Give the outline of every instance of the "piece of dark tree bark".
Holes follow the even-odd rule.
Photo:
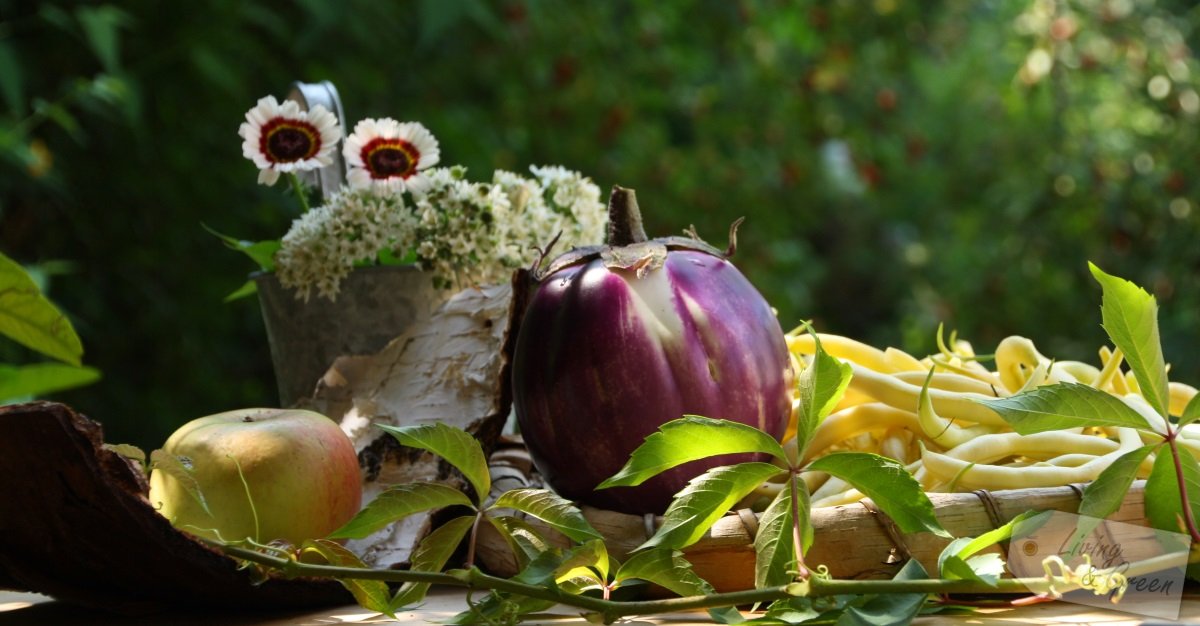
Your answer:
[[[237,562],[171,526],[148,502],[146,479],[134,463],[105,448],[101,425],[59,403],[36,402],[0,407],[0,588],[42,593],[64,601],[114,612],[134,614],[174,607],[235,608],[299,608],[354,603],[352,598],[337,581],[273,578],[255,586],[250,571],[239,570]]]

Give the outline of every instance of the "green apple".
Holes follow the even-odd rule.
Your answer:
[[[208,507],[208,512],[178,477],[158,468],[151,473],[149,500],[176,527],[196,535],[230,541],[250,538],[263,543],[281,538],[297,545],[307,539],[322,537],[344,524],[360,510],[362,489],[361,475],[353,444],[336,423],[321,414],[305,410],[260,408],[235,410],[192,420],[174,432],[163,446],[163,451],[180,458],[190,470]]]

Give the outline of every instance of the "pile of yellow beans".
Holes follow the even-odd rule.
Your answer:
[[[823,351],[851,366],[854,375],[843,398],[817,429],[805,455],[809,460],[839,450],[873,452],[902,462],[927,492],[943,492],[1051,487],[1091,481],[1120,455],[1160,439],[1129,428],[1078,428],[1027,435],[1016,434],[999,415],[976,400],[1009,396],[1043,385],[1072,381],[1107,391],[1157,424],[1163,422],[1140,393],[1135,376],[1124,369],[1121,351],[1102,346],[1097,364],[1053,360],[1041,354],[1031,340],[1015,335],[1000,341],[987,367],[968,342],[954,338],[945,343],[939,330],[939,352],[920,358],[894,348],[880,349],[840,335],[818,334]],[[818,472],[804,473],[814,508],[857,502],[863,495],[845,482]],[[811,361],[816,345],[813,336],[801,328],[787,334],[788,347],[801,370]],[[1193,386],[1171,382],[1169,412],[1177,417],[1197,392]],[[1200,426],[1187,426],[1178,442],[1200,455]],[[1141,466],[1141,477],[1147,476],[1153,461],[1153,455]],[[921,392],[928,376],[927,402],[922,407]]]

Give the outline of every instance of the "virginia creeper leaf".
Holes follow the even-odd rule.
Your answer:
[[[504,515],[505,516],[488,516],[487,520],[501,535],[509,546],[517,560],[519,567],[524,568],[534,559],[551,548],[539,532],[526,522],[516,517]]]
[[[1144,492],[1144,506],[1146,517],[1154,528],[1166,531],[1188,533],[1186,527],[1183,523],[1183,512],[1180,488],[1174,458],[1175,450],[1167,446],[1157,455],[1150,475],[1147,480]],[[1200,521],[1200,466],[1186,448],[1178,447],[1179,456],[1190,507],[1194,519]]]
[[[0,364],[0,402],[10,399],[37,396],[91,384],[100,379],[100,371],[95,368],[57,363],[38,363],[19,366]]]
[[[596,531],[584,517],[579,509],[571,502],[546,489],[525,488],[507,491],[498,498],[491,508],[509,508],[524,512],[545,522],[566,536],[578,542],[601,538],[600,533]]]
[[[83,350],[81,342],[69,321],[62,312],[45,297],[23,267],[0,252],[0,333],[33,350],[50,357],[75,366],[80,366]]]
[[[102,447],[125,458],[136,461],[144,466],[147,462],[147,456],[141,448],[131,444],[106,444]]]
[[[966,559],[988,547],[1010,539],[1017,528],[1028,522],[1030,526],[1022,527],[1024,532],[1030,532],[1041,524],[1037,520],[1027,521],[1040,516],[1049,517],[1049,512],[1026,511],[999,527],[973,538],[961,538],[955,540],[945,548],[939,557],[939,570],[942,559],[949,556],[956,556],[961,559]]]
[[[1143,461],[1162,444],[1150,444],[1131,451],[1119,457],[1099,474],[1096,479],[1085,488],[1078,512],[1081,516],[1103,519],[1118,509],[1134,480]]]
[[[837,626],[895,626],[911,623],[924,605],[927,594],[916,593],[868,595],[863,602],[848,604],[836,623]],[[924,579],[929,577],[917,559],[909,559],[892,580],[911,580]]]
[[[1018,433],[1027,435],[1047,431],[1091,426],[1128,427],[1146,431],[1154,431],[1153,426],[1142,415],[1115,396],[1087,385],[1076,383],[1059,383],[1043,386],[1014,396],[977,401],[995,411]]]
[[[475,522],[475,516],[466,515],[451,520],[440,526],[422,540],[412,555],[410,569],[414,571],[437,572],[442,570]],[[389,609],[394,610],[420,602],[424,599],[430,587],[430,583],[405,583],[389,601]]]
[[[597,489],[619,486],[635,486],[662,472],[687,462],[712,456],[734,453],[766,453],[786,462],[786,454],[781,445],[771,436],[751,426],[736,422],[690,415],[663,424],[656,433],[650,434],[632,454],[630,459],[617,474],[600,483]]]
[[[602,539],[591,539],[567,551],[562,561],[557,567],[554,572],[556,582],[561,583],[581,578],[587,580],[588,584],[582,586],[581,590],[593,584],[602,585],[607,582],[610,566],[610,560],[605,543]]]
[[[996,553],[985,553],[965,559],[958,556],[948,556],[939,565],[942,578],[977,581],[993,587],[1005,571],[1005,565],[1002,557]]]
[[[229,248],[244,253],[265,272],[274,271],[274,255],[282,247],[281,240],[268,240],[255,242],[237,239],[221,233],[202,223],[201,226],[210,233],[219,238]]]
[[[455,505],[472,506],[472,502],[461,491],[445,485],[434,483],[412,483],[391,486],[381,493],[342,527],[332,532],[328,537],[335,539],[360,539],[412,514],[438,508]]]
[[[1185,426],[1194,422],[1200,418],[1200,393],[1196,393],[1185,407],[1179,419],[1179,428],[1181,429]]]
[[[674,549],[681,549],[699,540],[711,526],[735,504],[770,477],[782,471],[777,467],[768,463],[748,462],[735,465],[714,468],[691,480],[687,486],[676,495],[664,514],[662,525],[656,533],[638,548],[639,550],[659,546]]]
[[[544,611],[556,605],[554,601],[537,599],[513,594],[497,592],[493,590],[481,601],[473,605],[468,609],[444,621],[438,620],[438,624],[462,625],[497,624],[505,624],[514,616],[519,617],[534,612]]]
[[[1161,346],[1157,316],[1158,309],[1155,297],[1130,281],[1107,274],[1090,262],[1089,267],[1095,279],[1102,285],[1102,325],[1112,341],[1122,352],[1137,380],[1142,394],[1150,405],[1161,415],[1168,415],[1169,395],[1167,374]]]
[[[193,468],[191,460],[187,457],[174,455],[159,449],[151,452],[150,459],[150,471],[162,471],[178,481],[185,490],[200,506],[202,510],[211,517],[212,513],[204,496],[193,474]]]
[[[452,617],[444,623],[449,624],[480,624],[503,623],[499,618],[503,615],[523,615],[530,612],[544,610],[556,605],[554,601],[542,600],[493,590],[481,601],[471,606],[471,608]],[[549,547],[534,557],[512,580],[534,586],[554,587],[554,573],[563,560],[563,554],[558,548]]]
[[[793,501],[791,489],[785,487],[761,514],[754,544],[756,553],[755,588],[784,585],[791,581],[798,562],[793,533]],[[807,550],[813,542],[813,529],[809,520],[810,502],[806,484],[797,476],[791,476],[788,481],[795,481],[800,500],[797,508],[800,517],[799,526],[801,530],[802,549]]]
[[[389,604],[390,592],[387,585],[384,581],[349,578],[339,578],[338,581],[352,594],[359,605],[368,610],[379,612],[395,619],[393,607]],[[315,553],[320,555],[325,561],[334,566],[367,569],[366,565],[352,552],[339,543],[325,539],[314,539],[303,542],[301,553]]]
[[[950,537],[949,533],[941,526],[933,512],[933,506],[917,481],[895,460],[871,453],[853,452],[837,452],[817,459],[808,465],[807,469],[814,471],[823,471],[846,481],[867,496],[905,532],[927,531],[943,537]]]
[[[682,597],[712,594],[714,590],[710,584],[694,573],[691,563],[684,558],[681,552],[664,548],[654,548],[635,553],[616,571],[615,578],[616,585],[631,579],[642,580],[662,587]],[[733,607],[709,609],[710,615],[719,623],[738,623],[743,620],[741,614]]]
[[[379,424],[380,428],[393,435],[402,445],[423,449],[438,455],[461,472],[475,489],[478,503],[489,496],[491,481],[487,461],[478,440],[465,431],[438,422],[425,424],[397,427]]]
[[[243,298],[248,297],[257,293],[257,284],[252,280],[248,280],[240,287],[223,298],[223,302],[228,303]]]
[[[799,398],[798,437],[799,456],[803,457],[807,446],[820,423],[831,411],[843,396],[852,376],[851,366],[826,353],[821,346],[819,339],[810,327],[809,331],[814,339],[815,351],[812,360],[799,376],[798,385]]]

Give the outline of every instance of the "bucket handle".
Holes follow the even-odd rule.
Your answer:
[[[322,106],[336,117],[340,125],[345,129],[346,123],[342,104],[337,90],[333,83],[327,80],[316,83],[308,83],[297,81],[291,84],[287,99],[295,101],[306,111],[317,105]],[[304,183],[317,188],[323,199],[327,199],[341,188],[346,180],[347,169],[342,153],[344,138],[338,141],[332,156],[332,163],[319,169],[299,173],[301,179]]]

